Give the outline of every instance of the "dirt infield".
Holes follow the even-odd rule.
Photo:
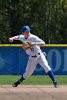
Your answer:
[[[0,85],[0,100],[67,100],[67,86],[62,86],[64,85],[60,86],[58,87],[60,88],[55,88],[52,86],[39,86],[41,85],[37,86],[39,85],[32,86],[34,85],[31,86],[31,85],[26,86],[28,85],[21,85],[17,87],[15,87],[15,88],[9,85]]]

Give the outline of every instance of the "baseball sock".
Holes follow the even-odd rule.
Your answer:
[[[23,77],[23,75],[19,80],[14,83],[15,86],[16,84],[16,86],[20,84],[23,80],[25,80]]]
[[[23,78],[23,74],[22,77],[17,81],[20,83],[24,80],[26,79]]]
[[[47,73],[53,82],[53,83],[57,81],[56,80],[52,71],[51,69],[48,73],[47,71]]]

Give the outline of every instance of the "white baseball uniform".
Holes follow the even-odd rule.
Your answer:
[[[27,50],[26,51],[26,52],[29,56],[29,58],[26,69],[25,73],[23,75],[24,79],[25,79],[31,75],[34,71],[36,67],[37,64],[40,64],[44,69],[46,73],[51,70],[50,66],[49,66],[44,54],[42,52],[40,48],[40,46],[36,45],[34,45],[34,46]],[[23,42],[45,42],[43,40],[32,34],[30,34],[30,35],[26,40],[24,36],[25,35],[18,35],[19,40]]]

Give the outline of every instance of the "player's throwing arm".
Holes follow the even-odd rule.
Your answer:
[[[22,46],[23,50],[25,50],[26,52],[26,50],[31,48],[33,46],[37,44],[30,42],[22,42]],[[9,42],[11,42],[12,44],[13,40],[19,40],[18,36],[14,36],[14,37],[9,38]]]

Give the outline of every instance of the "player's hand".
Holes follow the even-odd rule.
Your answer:
[[[13,38],[9,38],[9,42],[13,42]]]

